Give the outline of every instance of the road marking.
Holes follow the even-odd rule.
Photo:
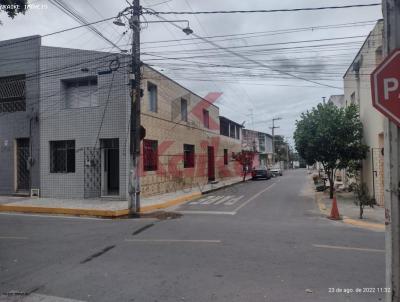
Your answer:
[[[353,247],[339,246],[325,245],[313,244],[314,247],[321,248],[333,249],[348,250],[362,251],[369,252],[385,252],[385,250],[381,249],[362,248]]]
[[[277,184],[275,183],[272,184],[263,190],[254,195],[238,207],[234,210],[234,212],[238,212],[238,211],[249,203],[253,200],[255,199],[268,190],[275,185]]]
[[[222,196],[212,196],[214,197],[200,203],[202,205],[209,205],[221,199],[222,198],[224,197]]]
[[[200,214],[205,215],[203,214],[218,215],[234,215],[237,213],[235,212],[217,211],[195,211],[197,210],[189,211],[191,210],[187,211],[183,210],[184,211],[176,211],[182,214],[190,214],[188,215],[196,214]]]
[[[169,239],[125,239],[126,242],[140,242],[159,243],[221,243],[221,240],[189,240]]]
[[[233,197],[235,196],[233,195],[227,195],[229,196],[224,196],[224,198],[223,198],[214,204],[214,205],[218,205],[223,203]]]
[[[240,196],[235,198],[234,198],[224,203],[224,205],[231,206],[229,205],[233,205],[245,196],[243,195]]]
[[[25,237],[11,236],[0,236],[0,240],[3,239],[19,240],[26,240],[29,238]]]
[[[201,203],[209,199],[214,197],[214,195],[209,195],[211,196],[208,196],[204,198],[199,199],[195,201],[193,201],[187,204],[192,205],[196,205]]]

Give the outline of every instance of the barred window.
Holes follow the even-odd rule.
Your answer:
[[[144,171],[155,171],[157,170],[158,162],[158,141],[154,140],[143,140],[143,163]]]
[[[184,144],[184,168],[193,168],[195,165],[195,146],[193,145],[188,144]]]
[[[25,75],[14,75],[16,76],[0,77],[0,112],[7,112],[26,111],[26,80]]]
[[[50,173],[75,173],[75,140],[70,140],[66,141],[50,141]]]
[[[72,79],[62,80],[65,103],[65,108],[73,108],[94,107],[99,105],[98,98],[98,86],[97,77],[86,77],[84,78]]]

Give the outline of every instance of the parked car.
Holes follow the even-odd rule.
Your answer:
[[[283,174],[282,169],[280,168],[271,168],[270,171],[274,177],[278,176],[282,176]]]
[[[272,175],[269,169],[265,166],[259,166],[261,167],[254,168],[252,171],[252,179],[258,179],[260,178],[269,179],[273,176]]]

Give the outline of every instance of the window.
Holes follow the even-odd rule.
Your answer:
[[[228,149],[224,149],[224,165],[228,165]]]
[[[188,112],[187,110],[188,104],[187,100],[183,99],[181,99],[181,120],[187,122],[188,120]]]
[[[236,136],[236,128],[235,124],[231,123],[230,126],[230,136],[231,138],[235,138]]]
[[[158,166],[158,141],[154,140],[143,140],[143,163],[144,171],[156,171]]]
[[[194,145],[184,144],[184,168],[191,168],[195,166],[195,147]]]
[[[351,101],[351,104],[355,104],[355,92],[353,92],[350,97]]]
[[[25,101],[26,93],[26,86],[25,75],[15,75],[17,76],[1,77],[0,80],[0,112],[7,112],[26,111],[26,99]]]
[[[209,128],[209,111],[204,109],[203,110],[203,124],[205,128]]]
[[[149,111],[153,112],[157,112],[157,86],[149,82],[148,82],[147,86],[149,101]]]
[[[75,173],[75,140],[70,140],[66,141],[50,141],[50,173]]]
[[[87,77],[83,78],[75,79],[62,80],[66,108],[73,108],[94,107],[99,105],[98,98],[98,86],[97,77]]]

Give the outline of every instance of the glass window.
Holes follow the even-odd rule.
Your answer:
[[[65,108],[73,108],[94,107],[99,105],[98,98],[98,92],[97,77],[85,77],[87,78],[72,79],[66,80],[62,80],[64,86]]]
[[[181,119],[182,121],[186,121],[187,123],[188,119],[188,112],[187,110],[188,104],[187,100],[183,99],[181,99]]]
[[[75,141],[71,140],[66,141],[50,141],[50,173],[75,173]]]
[[[153,112],[157,112],[157,86],[149,82],[148,83],[148,88],[149,106],[149,111]]]

